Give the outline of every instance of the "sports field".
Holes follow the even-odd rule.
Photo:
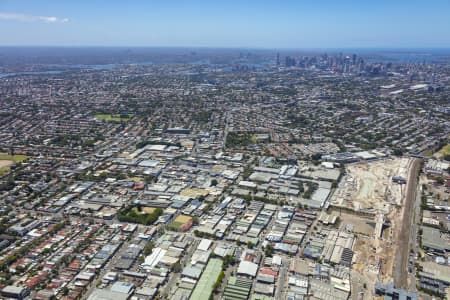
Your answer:
[[[26,161],[27,157],[26,155],[12,155],[5,153],[0,153],[0,161],[4,160],[9,161],[13,161],[15,163]]]
[[[183,215],[180,215],[172,222],[171,227],[176,230],[181,230],[183,226],[184,226],[190,222],[192,222],[192,217]]]
[[[0,153],[0,175],[2,175],[8,172],[9,172],[11,166],[17,163],[25,161],[28,157],[25,155],[12,155],[5,153]]]
[[[124,114],[126,115],[120,114],[97,114],[96,113],[95,118],[105,120],[103,121],[110,122],[126,122],[130,120],[134,115],[132,114]]]

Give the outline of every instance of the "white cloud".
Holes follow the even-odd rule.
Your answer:
[[[60,18],[53,16],[36,16],[23,14],[9,13],[4,13],[0,12],[0,20],[5,20],[23,22],[34,22],[55,23],[64,23],[69,22],[69,18]]]

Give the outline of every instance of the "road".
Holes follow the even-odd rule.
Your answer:
[[[421,163],[421,159],[414,158],[411,164],[411,166],[406,187],[406,194],[403,212],[403,222],[402,227],[399,233],[397,249],[396,249],[394,265],[393,269],[394,285],[399,288],[408,289],[408,284],[407,280],[408,276],[408,261],[410,254],[410,247],[411,229],[413,226],[413,218],[415,210],[417,183],[417,176]]]
[[[281,266],[277,281],[278,281],[278,284],[276,286],[276,293],[275,291],[276,298],[274,299],[284,299],[282,296],[282,294],[284,290],[286,280],[286,276],[288,269],[290,260],[283,257],[282,260],[282,266]]]
[[[228,127],[229,122],[228,121],[228,112],[225,112],[225,125],[223,138],[222,145],[222,150],[225,150],[226,145],[226,141],[228,133],[229,128]]]

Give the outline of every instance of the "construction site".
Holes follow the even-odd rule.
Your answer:
[[[395,159],[383,160],[371,162],[366,162],[348,165],[346,169],[346,174],[343,178],[331,201],[332,206],[342,207],[356,211],[375,213],[383,212],[388,214],[392,205],[401,206],[404,196],[404,185],[396,183],[391,179],[394,177],[407,177],[410,161],[405,158],[397,158]]]
[[[342,226],[353,225],[357,237],[354,248],[353,269],[358,280],[351,283],[356,290],[360,290],[364,281],[365,290],[364,299],[373,299],[374,286],[376,282],[385,282],[392,278],[394,266],[398,245],[406,241],[399,241],[403,220],[407,181],[412,160],[405,158],[396,158],[384,160],[347,165],[346,174],[331,199],[334,213],[339,215]],[[400,184],[396,179],[402,179]]]

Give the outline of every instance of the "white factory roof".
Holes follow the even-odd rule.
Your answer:
[[[256,188],[257,185],[254,182],[242,180],[242,181],[239,182],[239,186],[250,188]]]
[[[129,295],[127,294],[117,292],[113,292],[109,290],[107,290],[95,289],[92,293],[88,298],[88,300],[108,300],[112,299],[117,300],[125,300],[129,298]]]
[[[209,250],[210,247],[212,243],[212,240],[206,239],[202,239],[197,248],[199,250],[205,251]]]
[[[372,159],[377,158],[377,156],[367,151],[363,151],[355,153],[355,155],[363,159]]]
[[[250,277],[255,277],[258,269],[258,265],[254,263],[247,261],[241,261],[241,262],[239,265],[237,273],[243,275],[252,276]]]
[[[141,266],[144,268],[152,268],[157,265],[159,261],[160,261],[167,251],[158,247],[159,248],[154,248],[151,254],[152,255],[150,255],[146,257],[144,262]]]
[[[411,90],[416,90],[425,88],[429,85],[425,84],[417,84],[410,87]]]
[[[274,264],[280,266],[281,266],[282,262],[282,260],[281,256],[275,255],[274,255],[272,259],[272,264]]]
[[[168,146],[164,145],[154,144],[156,145],[148,145],[144,148],[147,150],[154,151],[162,151]]]
[[[128,282],[118,281],[111,286],[111,291],[114,292],[126,294],[130,294],[133,290],[134,288],[134,284]]]

